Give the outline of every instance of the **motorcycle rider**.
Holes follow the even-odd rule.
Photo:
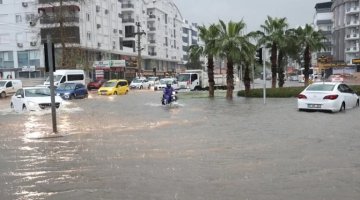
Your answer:
[[[174,90],[169,82],[168,84],[167,82],[166,87],[163,91],[163,93],[162,104],[165,105],[165,99],[167,103],[167,104],[171,103],[172,99],[172,95]]]

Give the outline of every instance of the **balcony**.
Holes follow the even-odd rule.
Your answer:
[[[355,14],[360,12],[360,10],[358,6],[354,7],[351,7],[346,9],[346,14]]]
[[[346,27],[355,27],[360,25],[360,24],[359,20],[354,20],[356,21],[350,21],[346,22]]]
[[[58,3],[61,1],[59,0],[39,0],[39,4],[45,4]],[[62,0],[62,2],[79,2],[79,0]]]
[[[134,4],[128,3],[126,4],[122,4],[122,6],[121,6],[123,9],[134,8]]]
[[[345,40],[356,40],[360,39],[360,34],[356,33],[352,34],[348,34],[345,36]]]
[[[60,18],[54,17],[44,17],[40,19],[40,24],[51,24],[60,23]],[[76,16],[72,17],[65,17],[63,18],[63,22],[68,23],[79,23],[79,17],[75,17]]]
[[[359,47],[352,47],[350,48],[346,48],[345,52],[348,53],[358,53],[359,51]]]
[[[156,31],[156,28],[154,27],[149,27],[149,29],[148,27],[149,31],[153,32],[151,31]]]
[[[135,22],[134,18],[124,18],[126,19],[122,19],[122,23],[135,23]]]
[[[147,53],[151,56],[157,56],[157,53],[155,52],[149,52]]]

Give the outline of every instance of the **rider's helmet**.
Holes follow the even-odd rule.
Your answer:
[[[171,88],[171,84],[169,83],[166,84],[167,88]]]

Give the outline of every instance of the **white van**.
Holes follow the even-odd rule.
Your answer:
[[[20,80],[0,80],[0,96],[1,98],[5,98],[6,96],[10,96],[14,94],[17,90],[22,88],[22,81]]]
[[[62,83],[81,83],[85,85],[85,74],[84,70],[56,70],[54,73],[54,85],[57,86]],[[44,85],[50,85],[50,78],[48,77],[44,83]]]

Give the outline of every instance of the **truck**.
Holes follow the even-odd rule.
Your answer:
[[[179,89],[198,90],[207,90],[209,89],[209,85],[207,72],[206,72],[202,70],[186,70],[185,72],[181,73],[177,76]],[[226,89],[227,87],[226,79],[226,75],[222,74],[214,74],[215,88],[216,89]]]

